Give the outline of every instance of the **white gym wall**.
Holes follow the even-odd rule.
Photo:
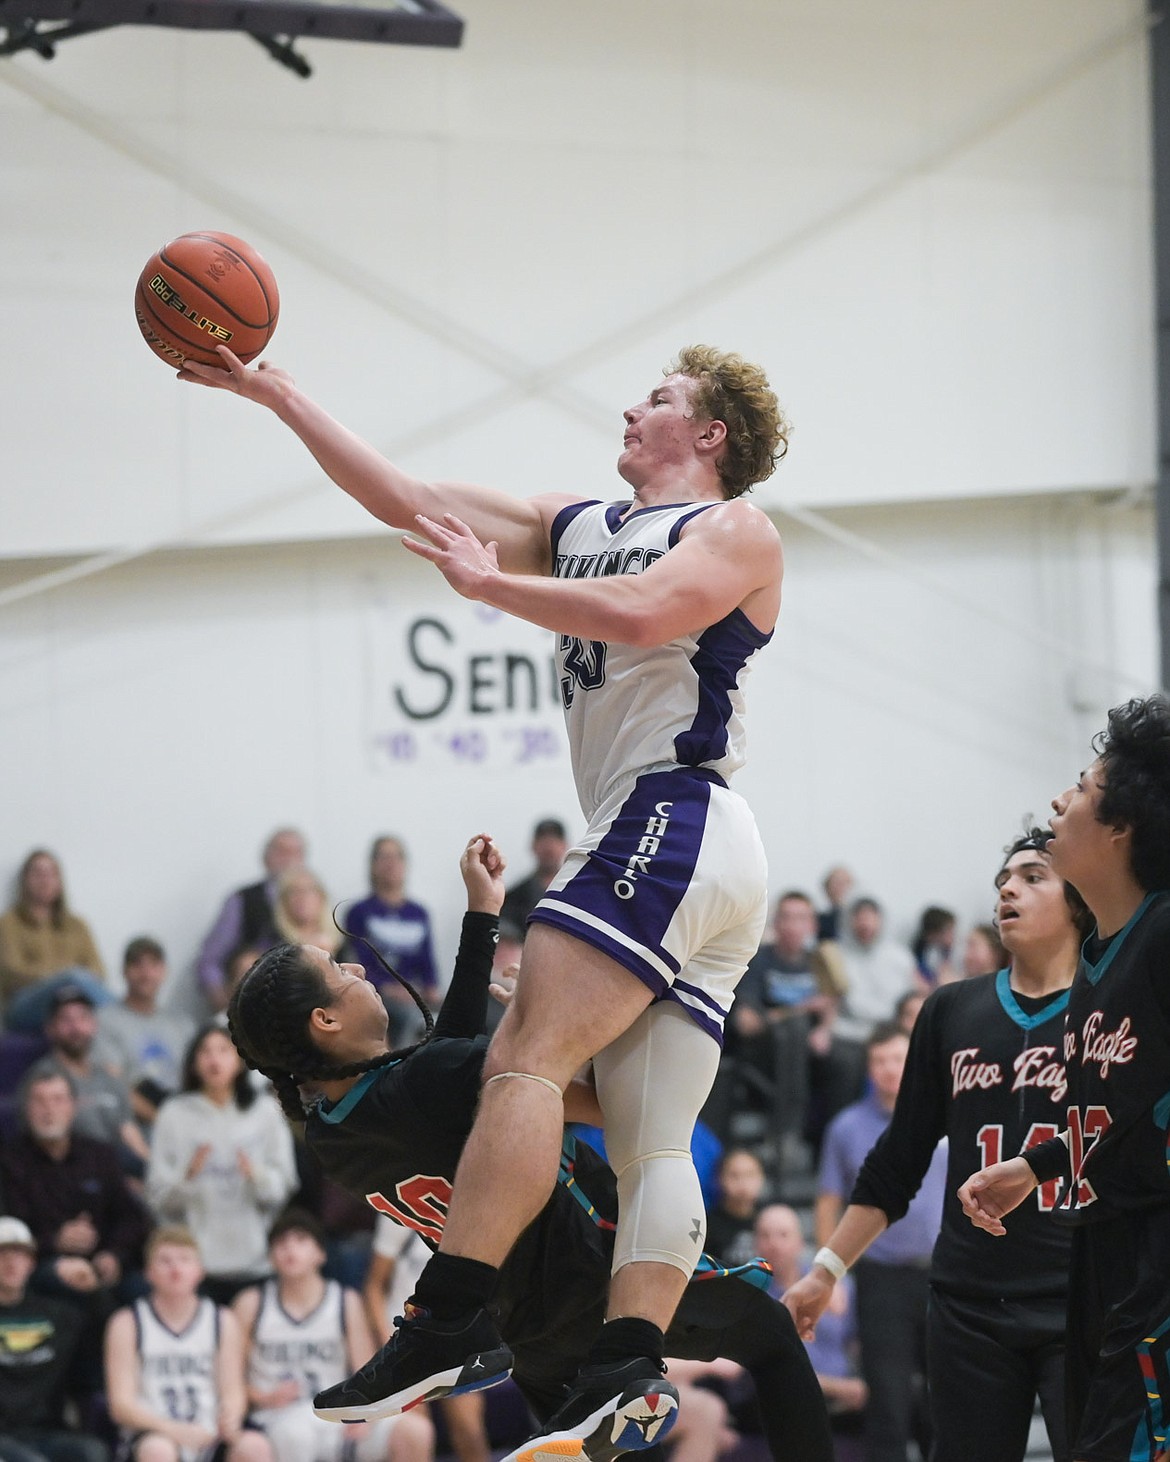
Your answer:
[[[531,822],[550,812],[580,826],[547,679],[529,702],[522,666],[508,707],[505,658],[547,659],[541,635],[476,613],[327,482],[280,424],[246,403],[179,384],[138,338],[131,301],[136,274],[161,241],[193,227],[238,232],[267,255],[282,285],[282,321],[269,353],[340,417],[410,468],[533,492],[550,486],[615,497],[621,407],[641,397],[680,344],[705,339],[764,361],[796,425],[790,457],[757,497],[776,516],[788,553],[786,610],[752,687],[752,761],[739,784],[756,806],[778,890],[848,860],[903,930],[926,901],[981,919],[999,846],[1081,767],[1108,704],[1152,688],[1157,670],[1151,494],[1155,451],[1146,44],[1141,0],[754,0],[529,5],[525,0],[461,0],[467,39],[457,52],[304,41],[315,76],[299,81],[244,37],[125,28],[63,43],[51,64],[29,53],[0,62],[0,302],[0,878],[40,843],[62,856],[73,906],[90,919],[111,965],[130,934],[156,932],[183,969],[225,890],[255,875],[259,843],[278,822],[304,826],[314,863],[335,895],[360,891],[370,836],[401,832],[449,959],[460,894],[453,860],[466,833],[494,830],[524,872]]]

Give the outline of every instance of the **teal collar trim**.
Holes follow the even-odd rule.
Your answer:
[[[1087,979],[1095,986],[1102,979],[1130,933],[1154,901],[1156,894],[1152,892],[1147,894],[1123,928],[1113,936],[1102,958],[1094,965],[1081,953]]]
[[[1010,1019],[1025,1031],[1029,1031],[1059,1014],[1063,1014],[1068,1004],[1070,992],[1067,988],[1034,1014],[1027,1014],[1019,1004],[1010,985],[1010,970],[1006,968],[999,971],[996,976],[996,991],[1002,1007]]]
[[[339,1124],[345,1120],[387,1067],[378,1067],[363,1074],[355,1084],[340,1100],[330,1106],[323,1102],[317,1108],[318,1114],[323,1121],[332,1124]]]

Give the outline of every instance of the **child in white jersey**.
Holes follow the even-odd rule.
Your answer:
[[[307,1211],[289,1208],[272,1226],[269,1236],[269,1256],[275,1277],[241,1292],[232,1305],[244,1339],[246,1382],[252,1421],[267,1434],[279,1462],[339,1462],[354,1455],[361,1462],[432,1462],[435,1431],[424,1410],[343,1428],[314,1416],[311,1399],[320,1388],[337,1382],[368,1360],[375,1347],[358,1293],[321,1274],[326,1257],[323,1232],[317,1219]]]
[[[150,1293],[112,1316],[105,1337],[106,1389],[111,1416],[123,1431],[122,1457],[133,1462],[274,1462],[271,1447],[262,1432],[244,1428],[246,1406],[241,1335],[233,1314],[198,1293],[204,1271],[196,1241],[189,1231],[176,1225],[157,1228],[147,1241],[145,1271]]]

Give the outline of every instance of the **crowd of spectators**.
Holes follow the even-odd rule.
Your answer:
[[[224,1011],[234,984],[259,954],[281,941],[309,942],[364,965],[386,1002],[396,1045],[418,1039],[424,1015],[388,965],[434,1010],[442,993],[427,906],[408,893],[409,855],[401,837],[378,836],[370,848],[368,893],[345,907],[339,930],[327,888],[307,864],[305,837],[289,827],[276,829],[263,848],[263,878],[227,894],[189,970],[171,975],[163,945],[146,933],[127,943],[117,987],[108,979],[90,927],[68,907],[60,861],[47,849],[34,849],[17,870],[13,898],[0,926],[0,1462],[104,1462],[120,1436],[133,1436],[137,1462],[182,1462],[215,1439],[230,1462],[328,1462],[331,1431],[306,1451],[310,1428],[274,1417],[281,1407],[306,1408],[316,1373],[271,1384],[251,1364],[259,1319],[270,1300],[285,1312],[315,1314],[329,1285],[344,1284],[343,1330],[329,1342],[348,1368],[385,1339],[423,1253],[414,1236],[355,1204],[321,1178],[264,1082],[245,1069],[227,1032]],[[850,870],[836,866],[824,877],[822,902],[795,888],[778,897],[767,939],[745,974],[729,1020],[720,1071],[696,1141],[709,1176],[708,1250],[729,1266],[763,1255],[772,1264],[776,1293],[801,1272],[814,1233],[829,1232],[868,1144],[889,1118],[909,1026],[933,985],[1000,968],[1006,957],[990,924],[961,930],[954,912],[929,905],[905,944],[890,935],[878,900],[856,894]],[[915,1374],[927,1256],[938,1221],[924,1187],[923,1210],[894,1225],[838,1296],[818,1335],[814,1364],[844,1437],[867,1405],[897,1409],[914,1435],[915,1395],[890,1377]],[[438,1444],[465,1462],[487,1462],[489,1441],[482,1400],[467,1397],[434,1417],[361,1436],[358,1456],[427,1462]],[[208,1397],[149,1383],[143,1323],[197,1325],[224,1306],[246,1323],[219,1336]],[[681,1380],[706,1387],[677,1443],[679,1456],[715,1457],[749,1424],[738,1379],[718,1369]],[[500,964],[518,957],[528,914],[556,875],[569,843],[564,824],[546,817],[534,825],[531,868],[510,887],[501,922]],[[201,994],[206,1018],[201,1025],[174,987],[186,977]],[[120,1359],[116,1381],[103,1366],[103,1345]],[[881,1316],[885,1352],[871,1340]]]

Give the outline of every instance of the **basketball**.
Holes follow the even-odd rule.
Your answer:
[[[223,365],[215,346],[225,344],[246,364],[262,352],[276,328],[280,300],[273,272],[262,256],[243,240],[218,231],[186,233],[164,245],[148,261],[139,278],[135,294],[135,313],[140,330],[148,346],[169,365],[178,368],[190,361],[217,366]]]

